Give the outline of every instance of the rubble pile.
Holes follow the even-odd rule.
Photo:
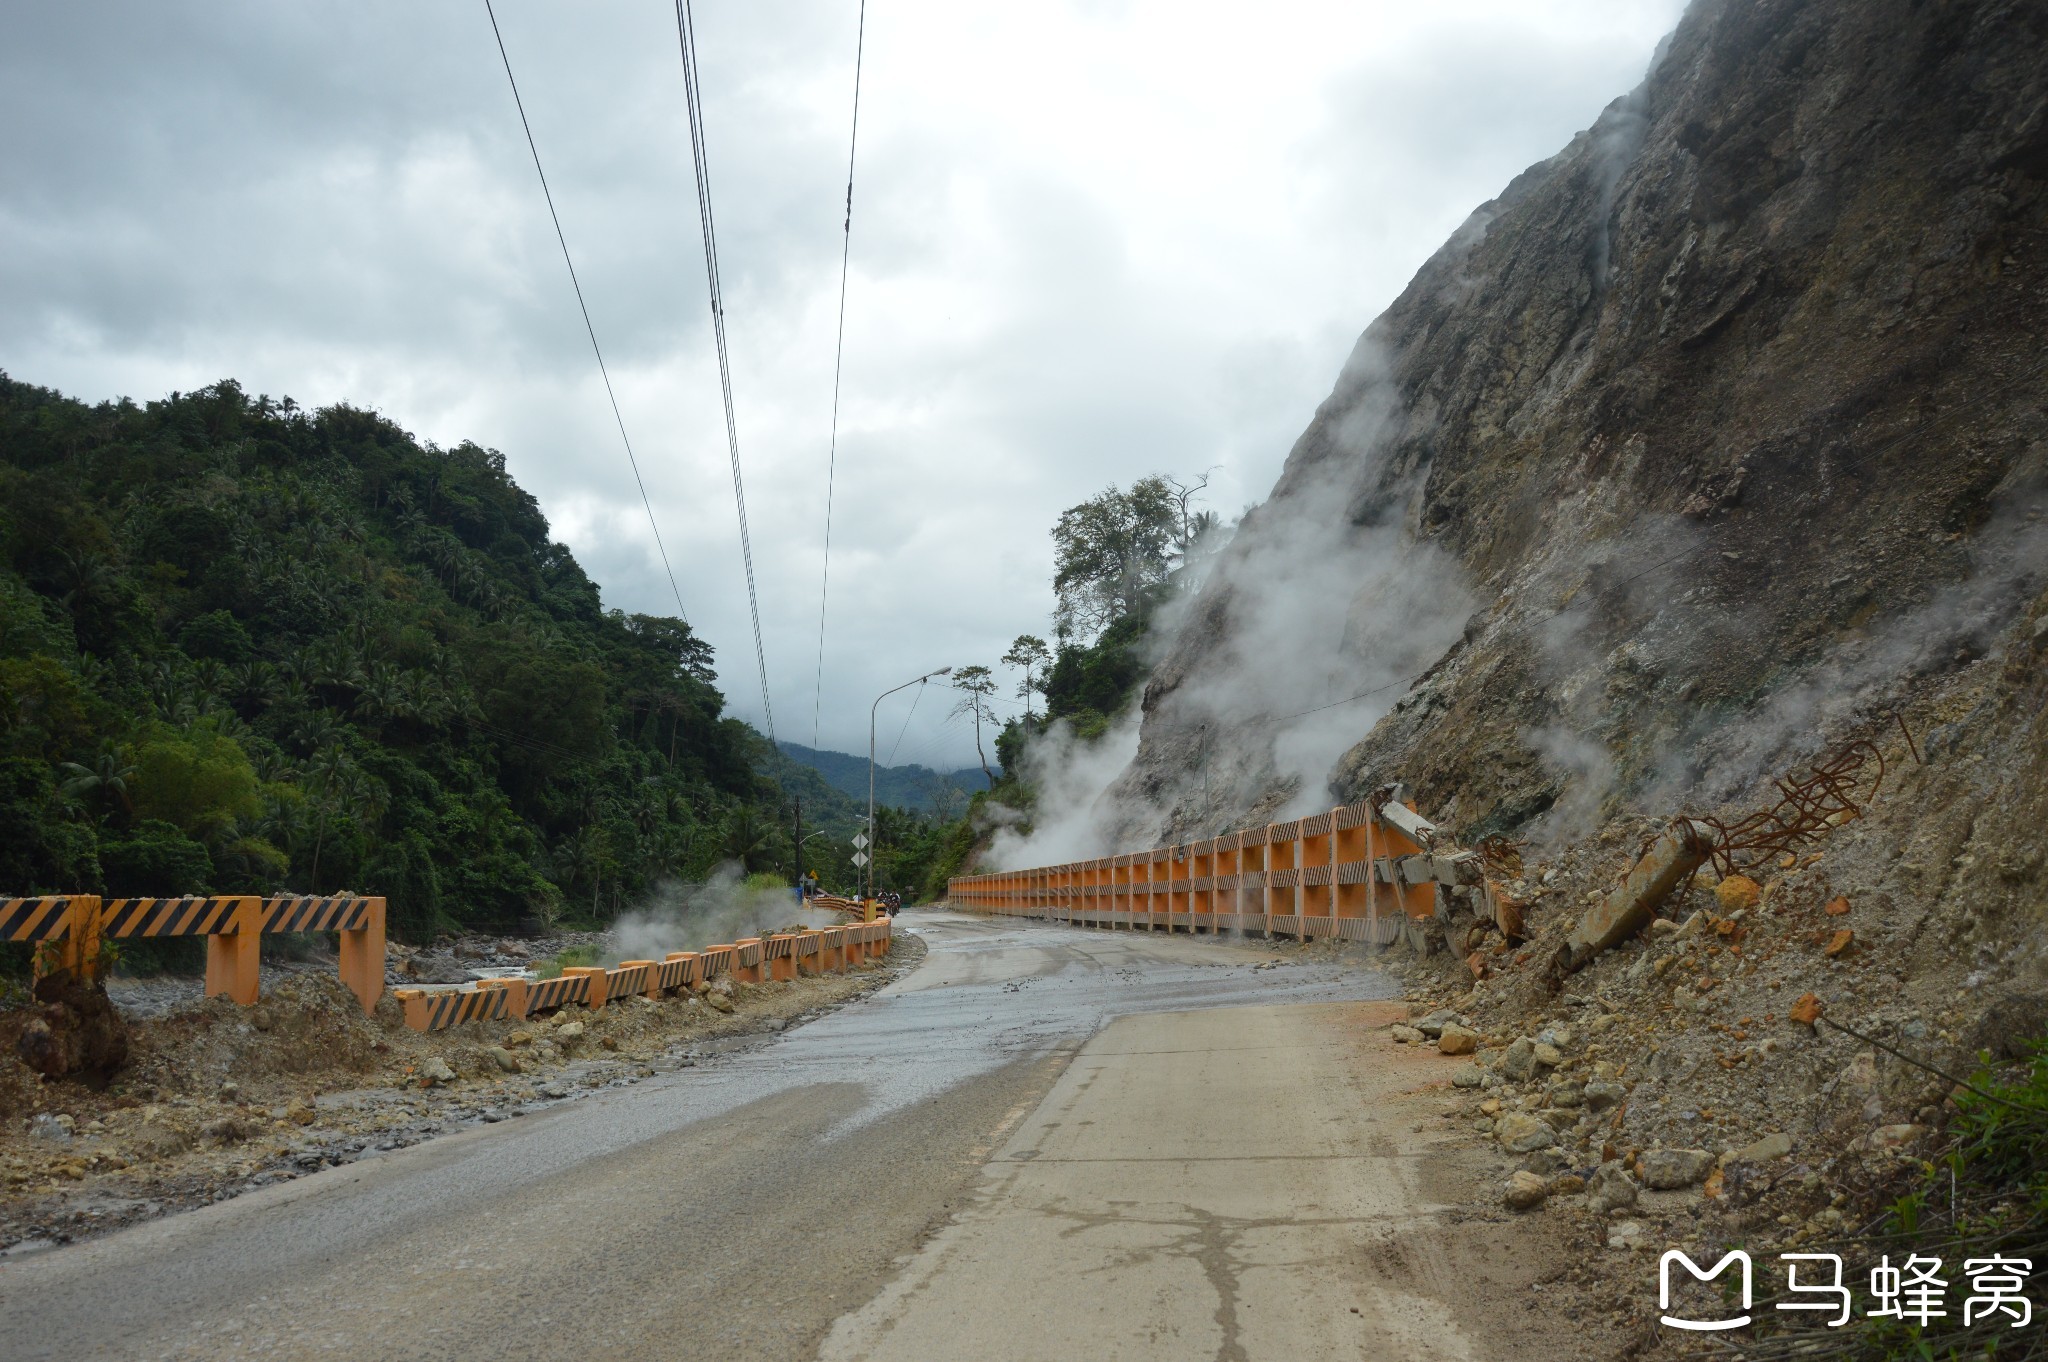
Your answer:
[[[1893,772],[1883,798],[1797,851],[1733,868],[1701,864],[1630,931],[1588,953],[1586,929],[1670,826],[1669,818],[1615,816],[1592,838],[1534,853],[1497,890],[1524,908],[1525,936],[1512,940],[1456,920],[1444,931],[1450,951],[1386,957],[1409,980],[1409,1017],[1387,1039],[1449,1055],[1447,1123],[1491,1145],[1498,1161],[1498,1214],[1559,1216],[1581,1254],[1557,1266],[1551,1296],[1634,1329],[1642,1348],[1681,1350],[1686,1345],[1658,1328],[1644,1257],[1678,1246],[1702,1261],[1740,1244],[1756,1254],[1844,1247],[1941,1152],[1955,1094],[1984,1058],[2018,1057],[2048,1031],[2048,993],[2039,938],[2041,843],[2021,831],[2045,794],[2038,746],[2039,712],[2015,702],[2010,654],[1967,665],[1925,687],[1914,716],[1926,757],[1918,762],[1906,730],[1869,726]],[[2023,628],[2020,659],[2039,656]]]
[[[50,1081],[10,1058],[0,1066],[0,1259],[292,1179],[471,1126],[516,1118],[590,1092],[708,1063],[722,1050],[785,1030],[901,975],[923,954],[921,942],[897,937],[888,958],[836,974],[754,985],[719,978],[681,1002],[658,1004],[638,996],[615,1000],[598,1012],[574,1007],[522,1022],[482,1022],[435,1033],[412,1032],[388,992],[372,1017],[332,974],[312,969],[265,977],[263,1002],[243,1008],[221,998],[167,1006],[163,989],[148,992],[144,1017],[130,1020],[130,1061],[106,1082]],[[10,1045],[34,1013],[0,1013],[0,1040]],[[393,969],[419,954],[393,949]],[[423,955],[475,959],[440,949]]]

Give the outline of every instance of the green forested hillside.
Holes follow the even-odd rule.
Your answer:
[[[0,893],[95,889],[113,893],[359,889],[388,896],[396,929],[416,936],[455,923],[507,928],[541,919],[607,919],[659,877],[695,878],[729,858],[759,869],[787,862],[789,834],[766,740],[723,712],[709,647],[681,620],[606,610],[597,590],[493,450],[422,445],[382,416],[341,406],[314,412],[246,394],[232,382],[155,402],[88,405],[0,376]]]
[[[978,767],[941,772],[917,764],[900,766],[877,765],[874,776],[877,804],[949,817],[964,807],[973,793],[987,788],[986,780]],[[869,769],[867,757],[818,749],[783,739],[778,745],[789,760],[818,771],[829,785],[864,806],[868,794]]]

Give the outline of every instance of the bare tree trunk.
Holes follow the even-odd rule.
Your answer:
[[[990,790],[994,788],[994,780],[983,750],[981,714],[978,702],[975,715],[976,725],[976,741],[978,757]]]

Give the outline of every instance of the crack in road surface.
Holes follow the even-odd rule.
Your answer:
[[[1115,1018],[1164,1010],[1386,996],[1387,980],[1324,958],[1282,969],[1255,969],[1272,951],[1227,943],[907,912],[897,926],[924,935],[932,954],[910,977],[764,1045],[530,1117],[466,1131],[0,1267],[0,1330],[9,1358],[553,1358],[568,1327],[584,1347],[633,1347],[661,1356],[708,1345],[734,1360],[810,1356],[841,1312],[872,1298],[953,1210],[991,1152],[1028,1116],[1082,1043]]]

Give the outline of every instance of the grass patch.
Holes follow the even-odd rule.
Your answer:
[[[1943,1152],[1912,1169],[1908,1183],[1867,1234],[1847,1244],[1827,1246],[1844,1257],[1844,1283],[1854,1291],[1859,1313],[1842,1329],[1786,1329],[1741,1350],[1749,1362],[1810,1357],[1858,1359],[1864,1362],[1959,1362],[1963,1359],[1995,1359],[1999,1362],[2048,1362],[2048,1311],[2042,1310],[2041,1283],[2048,1280],[2048,1041],[2037,1041],[2022,1064],[1999,1069],[1981,1058],[1979,1071],[1956,1097],[1957,1108]],[[1940,1259],[1947,1315],[1922,1324],[1868,1316],[1870,1271],[1885,1256],[1895,1269],[1915,1254]],[[1995,1257],[2026,1260],[2035,1266],[2022,1293],[2037,1307],[2031,1323],[2015,1329],[2012,1315],[1992,1311],[1964,1325],[1965,1302],[1975,1293],[1964,1262]],[[1760,1301],[1754,1315],[1760,1323],[1775,1315],[1773,1301]]]

